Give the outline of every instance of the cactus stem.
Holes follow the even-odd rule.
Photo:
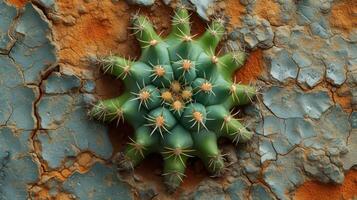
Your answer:
[[[172,20],[172,25],[179,25],[189,23],[189,20],[191,15],[188,15],[183,17],[177,14],[179,13],[175,12],[175,14]]]
[[[198,111],[193,110],[192,115],[188,115],[184,117],[192,118],[188,121],[191,122],[193,122],[190,128],[193,128],[196,124],[197,126],[197,132],[199,132],[201,128],[200,126],[202,125],[207,131],[208,129],[205,124],[204,122],[204,118],[202,113]]]
[[[172,81],[170,85],[171,90],[175,93],[180,93],[181,89],[181,84],[177,81]]]
[[[167,102],[171,102],[173,100],[173,96],[171,92],[169,91],[165,91],[161,93],[161,97],[163,101],[163,103]]]
[[[181,94],[182,99],[186,101],[191,101],[192,99],[192,95],[193,95],[191,90],[187,89],[184,89]]]
[[[184,104],[180,101],[179,100],[175,100],[171,105],[171,107],[173,111],[179,113],[177,114],[181,114],[181,111],[185,108]]]
[[[136,34],[140,33],[140,36],[142,36],[142,33],[144,29],[144,25],[146,24],[143,24],[147,22],[146,21],[142,21],[141,23],[140,21],[138,25],[134,25],[133,27],[129,27],[129,29],[133,30],[133,31],[132,35],[136,35]]]
[[[214,57],[213,55],[211,59],[212,63],[217,64],[219,61],[218,57],[214,55]]]
[[[154,46],[158,44],[159,42],[156,40],[154,39],[149,42],[150,46]]]
[[[224,137],[236,144],[248,141],[254,135],[236,117],[237,113],[228,110],[234,106],[248,104],[258,93],[257,87],[239,84],[231,80],[234,73],[245,61],[246,55],[243,51],[230,48],[228,53],[223,55],[219,52],[223,49],[217,47],[225,32],[225,24],[223,19],[215,19],[198,39],[191,31],[189,10],[178,6],[172,21],[171,32],[166,36],[156,32],[154,26],[147,17],[135,14],[132,19],[131,32],[135,35],[143,53],[138,60],[132,60],[110,55],[102,58],[95,58],[96,63],[100,64],[101,70],[123,80],[126,92],[119,97],[100,101],[90,111],[91,116],[107,122],[116,120],[117,124],[125,118],[135,129],[134,138],[129,140],[123,153],[117,154],[119,159],[113,158],[119,169],[129,170],[136,166],[148,155],[152,153],[160,153],[164,159],[163,174],[165,183],[169,190],[175,191],[181,184],[189,157],[198,156],[203,162],[207,170],[216,175],[220,175],[224,172],[225,156],[221,154],[217,142],[220,137]]]
[[[154,39],[153,39],[149,41],[147,41],[140,39],[137,38],[137,40],[143,44],[146,44],[141,47],[144,49],[145,49],[152,46],[156,46],[159,42],[158,40]]]
[[[193,64],[190,60],[185,59],[183,60],[182,61],[182,66],[178,69],[182,68],[185,72],[190,70],[192,68]]]
[[[96,111],[92,113],[92,116],[95,117],[100,120],[105,121],[106,113],[106,108],[104,104],[102,104],[104,103],[100,101],[98,104],[94,104],[93,106],[94,110],[93,108],[92,111]]]
[[[215,97],[216,95],[213,90],[213,88],[217,85],[214,85],[211,83],[212,82],[207,80],[201,84],[198,89],[196,93],[194,94],[200,93],[198,92],[203,92],[207,94],[213,94]]]
[[[116,117],[117,118],[117,122],[116,125],[118,126],[120,121],[122,120],[124,123],[124,113],[122,109],[112,102],[111,103],[112,105],[115,109],[115,111],[111,113],[109,113],[109,115],[113,115],[116,116],[112,118],[113,121]]]
[[[141,144],[136,142],[136,141],[129,137],[129,139],[132,141],[127,144],[130,145],[134,148],[130,150],[135,150],[135,153],[138,153],[138,151],[143,158],[144,158],[144,154],[143,151],[147,149]]]
[[[221,29],[217,27],[216,29],[214,26],[208,26],[207,30],[208,30],[209,33],[213,36],[217,38],[218,37],[224,33],[224,30],[219,30]]]
[[[220,130],[222,131],[225,126],[228,133],[228,123],[237,116],[240,112],[241,111],[238,111],[234,113],[232,113],[232,110],[229,115],[224,116],[223,122]]]
[[[240,140],[240,136],[241,137],[243,132],[247,130],[246,129],[249,125],[249,124],[247,125],[242,127],[238,129],[239,130],[231,135],[235,135],[235,136],[232,141],[234,143],[235,143],[237,146]]]
[[[150,123],[145,125],[145,126],[149,126],[154,127],[151,133],[150,132],[150,136],[158,129],[162,138],[164,138],[163,135],[163,130],[169,133],[170,133],[168,129],[166,127],[166,123],[163,115],[162,114],[156,117],[151,116],[145,117]]]
[[[164,69],[161,65],[157,65],[152,68],[154,69],[150,71],[154,72],[150,75],[150,77],[154,77],[155,78],[151,81],[155,81],[158,77],[163,77],[166,73],[165,67]]]
[[[233,99],[234,100],[236,100],[239,104],[240,102],[238,95],[236,86],[237,84],[236,85],[235,83],[231,85],[230,89],[230,93]]]
[[[216,166],[219,165],[221,160],[224,160],[224,156],[223,155],[219,153],[220,154],[214,155],[209,157],[208,165],[208,169],[209,168],[213,171],[217,173],[220,173],[220,169],[224,166]],[[217,168],[219,171],[216,172]]]
[[[178,147],[176,148],[165,147],[164,149],[167,151],[163,151],[162,154],[165,154],[164,159],[168,159],[174,156],[176,160],[178,158],[184,167],[185,166],[186,166],[185,162],[183,161],[182,156],[190,157],[194,157],[188,153],[194,152],[194,150],[190,149],[183,149]]]
[[[173,171],[171,172],[164,173],[161,175],[166,176],[170,176],[168,175],[172,176],[173,175],[179,178],[182,183],[183,181],[182,177],[183,177],[187,176],[183,173],[177,171]]]
[[[140,101],[139,105],[138,110],[140,110],[143,103],[144,103],[145,107],[148,108],[148,104],[147,104],[150,99],[151,99],[151,95],[150,92],[144,89],[141,89],[139,93],[131,92],[133,95],[137,96],[137,97],[130,100],[138,100]]]
[[[212,84],[209,82],[204,82],[200,87],[201,91],[206,92],[204,93],[208,93],[212,92]]]

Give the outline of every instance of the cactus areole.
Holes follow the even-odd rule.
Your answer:
[[[240,51],[230,52],[222,56],[216,55],[215,50],[225,31],[223,20],[214,20],[203,35],[196,39],[191,35],[188,10],[178,7],[173,18],[171,34],[164,38],[160,37],[154,30],[152,25],[145,16],[134,16],[132,20],[132,29],[142,49],[142,54],[139,60],[135,61],[115,56],[110,56],[99,60],[103,71],[121,79],[125,85],[125,91],[120,97],[99,101],[90,112],[92,116],[103,121],[124,120],[134,126],[135,132],[126,147],[117,158],[119,169],[126,170],[132,169],[140,163],[148,154],[157,153],[162,155],[164,164],[163,171],[164,182],[171,191],[175,190],[183,181],[186,165],[188,158],[196,156],[200,158],[209,172],[215,175],[221,174],[224,168],[224,159],[217,145],[217,139],[222,136],[236,143],[248,141],[253,135],[235,117],[231,110],[234,106],[248,104],[255,94],[255,87],[239,84],[232,81],[232,75],[245,61],[245,53]]]

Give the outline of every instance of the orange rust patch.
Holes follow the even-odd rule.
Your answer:
[[[246,62],[241,68],[236,71],[235,75],[235,79],[238,83],[239,82],[246,84],[251,82],[255,82],[262,72],[263,70],[262,55],[263,55],[261,50],[257,50],[250,53],[250,54]]]
[[[19,8],[23,7],[28,1],[29,0],[7,0],[8,3],[13,5]]]
[[[240,3],[240,1],[236,0],[227,0],[226,3],[226,12],[231,19],[230,18],[230,23],[233,27],[241,25],[241,18],[240,18],[245,12],[245,6]]]
[[[257,15],[261,18],[267,19],[271,24],[277,26],[282,25],[282,23],[280,19],[280,14],[281,12],[279,4],[277,3],[273,0],[266,0],[262,1],[257,1],[256,5],[255,6],[255,11]]]
[[[351,31],[357,27],[357,1],[353,0],[341,0],[343,1],[338,1],[334,4],[332,8],[331,13],[329,20],[332,26],[343,31],[344,33],[349,34]]]
[[[55,42],[58,44],[58,49],[59,63],[64,65],[68,64],[76,71],[80,71],[84,68],[89,68],[88,64],[82,60],[90,55],[98,55],[105,56],[111,54],[134,58],[140,55],[140,48],[135,38],[129,29],[130,25],[130,16],[138,11],[138,7],[133,6],[129,7],[124,1],[118,1],[114,3],[110,0],[96,1],[91,1],[87,4],[80,0],[58,0],[57,4],[61,20],[55,22],[53,30]],[[163,6],[162,3],[158,3],[151,7],[160,12],[153,12],[148,8],[141,8],[140,13],[149,17],[157,30],[165,35],[168,31],[170,23],[170,18],[172,11]]]
[[[62,64],[67,64],[74,66],[74,70],[88,67],[87,63],[83,62],[83,59],[92,54],[96,55],[123,54],[121,55],[134,56],[129,53],[134,53],[138,50],[135,45],[127,46],[129,45],[122,45],[117,41],[129,41],[134,39],[128,35],[128,28],[127,30],[130,14],[125,12],[130,8],[123,2],[113,3],[108,0],[98,2],[92,1],[89,3],[84,3],[79,0],[70,1],[68,0],[59,0],[57,3],[62,21],[55,23],[53,30],[55,40],[59,48],[58,49],[59,62]]]
[[[350,113],[352,110],[351,106],[352,100],[352,96],[338,96],[337,94],[333,93],[333,98],[335,102],[341,105],[341,106],[345,111]]]
[[[297,200],[328,200],[351,199],[357,197],[357,170],[352,170],[345,175],[345,180],[342,185],[324,184],[320,183],[316,181],[310,181],[306,182],[296,191],[295,198]]]

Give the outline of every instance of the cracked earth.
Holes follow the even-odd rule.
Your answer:
[[[192,1],[192,19],[194,34],[202,33],[208,20],[214,15],[222,15],[229,20],[225,41],[221,43],[222,52],[226,47],[243,49],[251,54],[246,63],[236,74],[235,79],[243,83],[252,83],[262,89],[253,106],[238,108],[245,113],[244,120],[256,134],[249,144],[233,146],[222,140],[220,144],[228,155],[229,171],[223,178],[212,178],[208,176],[199,160],[192,160],[188,167],[186,180],[178,191],[171,195],[166,192],[161,180],[160,156],[152,156],[131,173],[118,174],[111,161],[112,155],[121,150],[132,130],[127,124],[117,124],[104,125],[88,118],[87,109],[96,100],[117,96],[123,89],[120,82],[102,73],[88,61],[91,57],[113,54],[134,58],[140,55],[140,50],[128,27],[130,15],[139,10],[153,21],[156,29],[164,35],[169,32],[170,18],[175,1],[156,1],[152,6],[130,5],[123,1],[59,0],[35,0],[30,3],[25,0],[0,1],[0,199],[222,199],[351,199],[357,197],[356,151],[357,143],[357,34],[356,26],[357,5],[353,0],[283,1],[232,1]]]

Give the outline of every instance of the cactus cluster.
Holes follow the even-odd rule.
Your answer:
[[[246,54],[241,51],[230,52],[222,56],[216,55],[216,48],[225,31],[223,19],[215,19],[203,35],[197,38],[191,35],[189,13],[185,8],[178,8],[175,12],[172,22],[172,29],[169,35],[163,38],[155,32],[153,26],[145,16],[135,15],[132,20],[132,29],[141,47],[142,52],[139,60],[135,61],[115,56],[111,56],[99,59],[103,71],[121,79],[125,86],[125,92],[120,96],[112,99],[102,100],[95,104],[90,112],[91,116],[104,121],[124,120],[130,123],[136,131],[121,154],[118,164],[120,169],[127,170],[132,169],[140,163],[148,154],[157,153],[162,155],[164,164],[163,175],[165,183],[170,190],[175,190],[183,180],[188,158],[196,156],[202,160],[207,170],[213,174],[220,175],[224,169],[224,158],[219,149],[217,143],[218,137],[225,137],[236,143],[248,141],[253,135],[239,121],[231,110],[234,106],[248,104],[255,95],[255,87],[232,82],[232,74],[243,64]]]

